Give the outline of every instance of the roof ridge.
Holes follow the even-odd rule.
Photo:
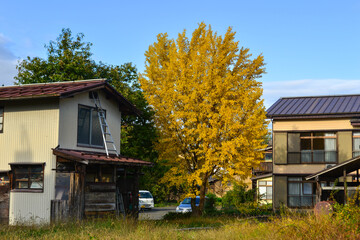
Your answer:
[[[356,96],[360,96],[360,92],[359,94],[343,94],[335,95],[337,94],[333,95],[325,95],[309,96],[302,96],[286,97],[282,97],[279,99],[288,99],[305,98],[318,98],[335,97],[347,97]]]
[[[322,96],[315,97],[315,96],[296,97],[286,98],[281,98],[272,105],[267,111],[267,116],[271,118],[272,117],[288,117],[286,118],[295,117],[318,116],[329,117],[337,115],[344,117],[348,115],[360,115],[360,107],[358,107],[360,100],[360,94],[357,95],[354,94],[350,95]],[[358,108],[354,109],[355,105]]]
[[[5,86],[0,86],[0,89],[3,88],[23,87],[28,87],[36,85],[43,85],[60,84],[68,84],[80,82],[84,82],[101,81],[107,81],[107,79],[105,78],[101,78],[99,79],[93,79],[75,80],[64,81],[56,82],[51,82],[39,83],[23,84],[19,85]]]

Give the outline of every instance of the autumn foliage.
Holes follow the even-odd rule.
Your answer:
[[[262,83],[256,80],[265,72],[263,55],[252,58],[249,49],[243,47],[239,48],[239,44],[235,39],[235,34],[230,27],[223,37],[212,31],[211,26],[201,23],[193,33],[190,41],[186,35],[185,29],[176,40],[169,39],[167,34],[159,34],[155,43],[151,45],[146,53],[146,69],[140,76],[139,80],[147,100],[156,112],[156,125],[161,133],[157,148],[162,159],[167,159],[171,167],[163,180],[170,184],[183,188],[189,196],[201,195],[200,207],[196,209],[193,203],[193,211],[201,213],[203,207],[205,194],[210,177],[226,182],[234,180],[234,176],[243,179],[251,174],[251,167],[258,164],[263,154],[258,150],[264,148],[264,137],[267,132],[267,125],[262,97]]]

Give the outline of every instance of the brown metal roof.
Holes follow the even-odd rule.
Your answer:
[[[102,79],[97,80],[89,80],[75,81],[52,83],[28,84],[24,85],[5,87],[0,87],[0,100],[4,100],[24,98],[33,98],[42,97],[59,96],[67,95],[72,93],[81,92],[85,89],[92,89],[101,86],[105,84],[106,80]]]
[[[151,166],[154,165],[150,162],[145,161],[137,159],[127,157],[123,156],[110,155],[108,158],[105,153],[94,152],[74,150],[68,149],[54,148],[56,149],[52,149],[54,155],[65,158],[70,160],[84,162],[84,161],[88,161],[91,163],[104,163],[121,165],[144,166]]]
[[[106,79],[98,79],[94,80],[89,80],[73,81],[50,83],[29,84],[17,86],[4,87],[0,87],[0,100],[7,100],[5,101],[13,100],[35,98],[40,98],[57,97],[64,98],[72,96],[83,92],[96,90],[99,89],[103,89],[117,100],[119,104],[122,111],[128,114],[134,113],[140,116],[141,112],[137,108],[126,99],[108,83]]]
[[[267,117],[276,119],[297,118],[315,118],[346,117],[360,117],[360,95],[340,95],[338,96],[319,96],[301,97],[281,98],[270,107],[267,111]]]

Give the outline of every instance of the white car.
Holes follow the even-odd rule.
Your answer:
[[[145,190],[139,190],[139,209],[150,209],[154,208],[154,200],[152,195],[149,191]]]

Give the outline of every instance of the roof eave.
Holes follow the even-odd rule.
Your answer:
[[[330,118],[328,119],[335,118],[347,118],[360,117],[360,113],[343,113],[341,114],[325,114],[303,115],[266,115],[267,119],[278,120],[287,120],[306,119],[325,119]]]
[[[60,94],[50,94],[48,95],[36,95],[26,96],[16,97],[0,98],[0,101],[7,101],[20,100],[33,99],[50,98],[56,97],[60,97]]]

